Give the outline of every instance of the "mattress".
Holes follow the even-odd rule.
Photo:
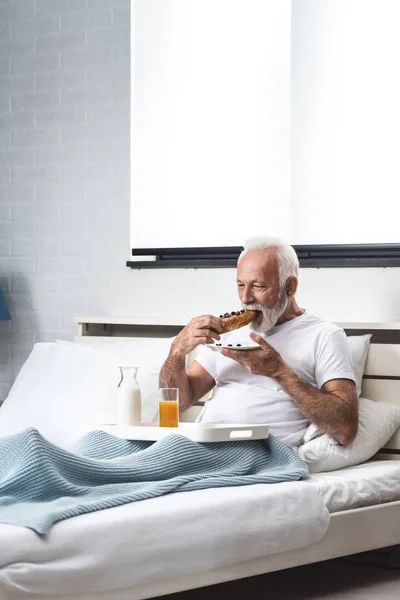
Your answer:
[[[383,503],[400,500],[400,460],[375,460],[341,470],[324,473],[312,474],[305,483],[312,486],[322,497],[330,513],[338,512]]]

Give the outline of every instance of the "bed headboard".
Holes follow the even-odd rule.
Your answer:
[[[368,333],[372,334],[370,347],[363,380],[362,396],[380,402],[387,402],[400,405],[400,323],[353,323],[344,322],[336,324],[345,330],[347,335],[362,335]],[[178,319],[166,320],[148,319],[129,317],[76,317],[73,321],[77,324],[78,329],[75,341],[83,344],[95,341],[99,344],[129,337],[142,338],[171,337],[179,333],[186,323]],[[400,459],[400,428],[384,448],[381,453],[396,455]],[[201,409],[201,402],[189,410],[191,415],[187,415],[187,420],[194,420]]]

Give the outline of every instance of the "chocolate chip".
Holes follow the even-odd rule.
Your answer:
[[[216,343],[216,346],[222,346],[222,344],[220,343]]]
[[[230,316],[230,314],[229,313],[225,313],[224,316],[224,318],[226,318]]]
[[[239,346],[240,348],[241,344],[236,344],[238,348]]]
[[[233,311],[232,313],[231,311],[231,316],[237,315],[235,314],[237,313]]]
[[[232,347],[232,344],[228,344],[228,347]]]

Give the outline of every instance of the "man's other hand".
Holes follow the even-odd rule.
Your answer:
[[[228,357],[242,364],[247,370],[253,374],[263,375],[274,378],[278,376],[282,369],[286,366],[280,354],[267,342],[258,334],[251,332],[250,336],[253,341],[260,345],[260,350],[242,351],[224,348],[220,351],[224,356]]]

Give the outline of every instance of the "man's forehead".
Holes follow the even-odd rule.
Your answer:
[[[254,274],[254,276],[266,275],[271,276],[278,274],[277,255],[276,250],[272,248],[264,250],[248,250],[244,256],[239,261],[237,267],[237,274],[239,279],[241,275],[250,274]]]

